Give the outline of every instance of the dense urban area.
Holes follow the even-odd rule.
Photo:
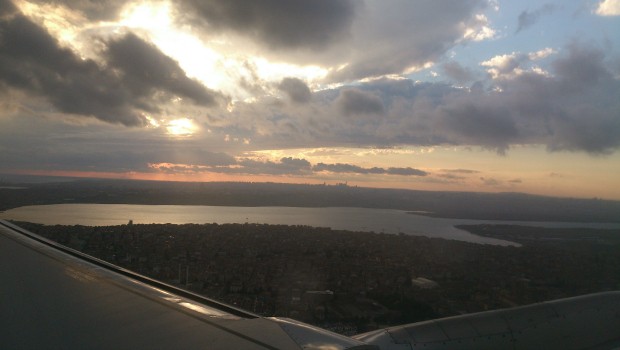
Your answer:
[[[345,334],[352,334],[387,326],[440,317],[507,307],[595,292],[620,289],[620,234],[619,230],[565,229],[481,225],[462,227],[476,234],[519,242],[521,247],[485,245],[416,236],[342,231],[304,226],[264,225],[260,224],[148,225],[130,223],[126,225],[101,227],[79,226],[46,226],[28,223],[17,223],[25,228],[68,246],[137,272],[263,315],[291,317]]]

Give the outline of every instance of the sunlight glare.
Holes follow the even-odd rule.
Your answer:
[[[191,119],[187,118],[181,118],[175,119],[167,123],[166,128],[168,134],[172,136],[190,136],[194,134],[198,129],[198,128]]]

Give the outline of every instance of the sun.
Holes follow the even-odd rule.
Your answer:
[[[190,136],[198,131],[198,127],[191,119],[187,118],[180,118],[169,121],[166,125],[167,134],[173,136]]]

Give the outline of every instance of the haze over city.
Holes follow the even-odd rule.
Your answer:
[[[620,1],[501,1],[497,0],[435,1],[262,0],[258,1],[84,1],[80,0],[0,1],[0,173],[184,181],[231,181],[319,183],[430,190],[510,192],[620,200]]]

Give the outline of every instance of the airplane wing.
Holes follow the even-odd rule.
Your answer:
[[[134,273],[50,241],[0,219],[0,348],[7,349],[105,349],[115,348],[148,349],[312,349],[327,350],[350,349],[495,349],[499,348],[518,349],[544,348],[549,349],[611,349],[620,347],[620,292],[602,293],[510,309],[461,316],[389,328],[350,338],[286,318],[265,318]]]

